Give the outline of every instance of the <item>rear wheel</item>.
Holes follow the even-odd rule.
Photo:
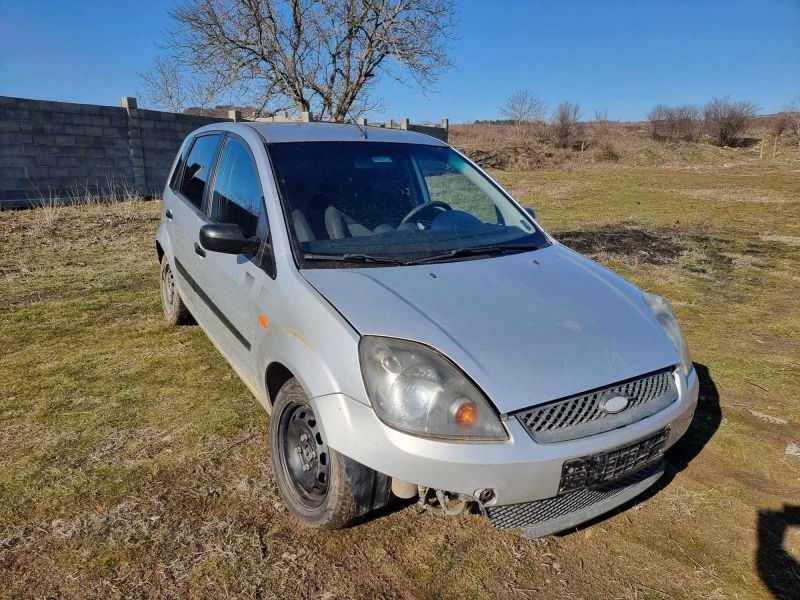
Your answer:
[[[358,500],[359,491],[352,488],[348,478],[348,467],[357,471],[355,481],[361,480],[364,475],[378,475],[373,471],[350,460],[328,447],[307,397],[302,388],[294,378],[286,382],[278,393],[273,407],[270,426],[272,462],[279,491],[288,509],[304,524],[311,527],[325,529],[336,529],[348,526],[360,515],[372,508],[370,501]]]
[[[183,325],[191,323],[193,320],[181,297],[180,293],[175,283],[174,273],[165,254],[161,260],[160,285],[163,310],[166,320],[172,325]]]

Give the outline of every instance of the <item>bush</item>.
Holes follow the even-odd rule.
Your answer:
[[[608,162],[617,162],[620,160],[621,156],[615,145],[610,140],[606,139],[601,141],[594,154],[596,160]]]
[[[650,133],[652,138],[661,141],[685,141],[694,142],[699,138],[701,121],[700,117],[701,111],[695,106],[687,104],[673,107],[658,103],[647,115],[650,126]]]
[[[581,111],[578,103],[562,102],[556,109],[551,122],[551,135],[556,146],[563,148],[571,147],[573,144],[580,130],[580,120]]]
[[[797,98],[792,100],[783,110],[782,115],[782,122],[780,127],[787,129],[790,134],[796,139],[798,145],[798,149],[800,149],[800,95]],[[776,130],[779,128],[776,125]]]
[[[758,106],[753,103],[745,101],[731,102],[727,96],[723,98],[715,98],[706,104],[703,110],[704,119],[706,130],[716,145],[721,146],[729,146],[735,143],[746,128],[750,119],[755,116],[758,111]]]

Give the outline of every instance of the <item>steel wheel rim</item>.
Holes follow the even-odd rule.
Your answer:
[[[279,424],[280,456],[281,469],[285,479],[288,483],[294,496],[304,505],[309,508],[318,508],[324,501],[327,495],[329,483],[329,451],[322,437],[315,416],[308,406],[293,403],[282,413]]]

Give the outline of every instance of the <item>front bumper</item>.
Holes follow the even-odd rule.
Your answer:
[[[658,480],[664,473],[665,466],[663,457],[659,462],[630,475],[615,483],[597,489],[587,488],[542,500],[510,505],[490,507],[485,509],[486,515],[495,527],[508,529],[522,528],[524,536],[530,539],[546,536],[579,525],[621,505],[640,494]]]
[[[569,460],[602,452],[645,437],[668,426],[670,430],[665,449],[673,445],[689,427],[697,404],[699,384],[695,370],[687,377],[675,371],[678,400],[660,412],[642,420],[616,430],[579,439],[555,443],[537,444],[514,417],[504,421],[509,433],[509,440],[501,443],[457,443],[420,438],[391,429],[380,421],[372,408],[342,394],[331,394],[312,400],[329,447],[371,468],[389,476],[432,488],[473,496],[479,491],[488,488],[495,490],[495,499],[487,507],[524,503],[553,497],[558,494],[563,462]]]

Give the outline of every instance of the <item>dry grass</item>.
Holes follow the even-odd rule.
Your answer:
[[[705,139],[698,142],[664,142],[653,140],[643,123],[604,122],[587,124],[572,148],[557,148],[552,143],[546,126],[540,125],[523,130],[509,125],[455,125],[450,127],[450,142],[463,150],[474,160],[485,167],[513,171],[522,171],[536,169],[573,169],[593,165],[658,166],[676,168],[718,167],[762,162],[771,165],[796,165],[800,159],[800,149],[788,135],[780,138],[775,157],[771,149],[775,138],[770,139],[764,154],[765,160],[760,160],[760,138],[769,136],[768,131],[755,124],[740,148],[718,148]]]
[[[691,431],[669,456],[669,472],[657,489],[621,511],[572,533],[535,542],[492,528],[481,517],[437,518],[400,505],[346,532],[316,532],[299,527],[280,504],[269,463],[268,418],[197,327],[168,328],[161,315],[153,237],[160,213],[156,202],[136,202],[56,208],[0,213],[0,597],[143,598],[684,598],[770,598],[764,579],[784,587],[794,583],[785,558],[775,550],[784,504],[800,504],[800,460],[785,449],[800,442],[800,299],[800,248],[786,241],[800,238],[800,180],[791,170],[756,166],[721,169],[629,168],[622,162],[614,168],[495,173],[522,201],[535,207],[543,224],[641,286],[671,298],[703,375],[701,406]],[[741,201],[720,190],[785,199],[771,205]],[[785,551],[800,561],[799,537],[792,530],[783,542]],[[784,423],[760,418],[756,413],[780,418]]]

